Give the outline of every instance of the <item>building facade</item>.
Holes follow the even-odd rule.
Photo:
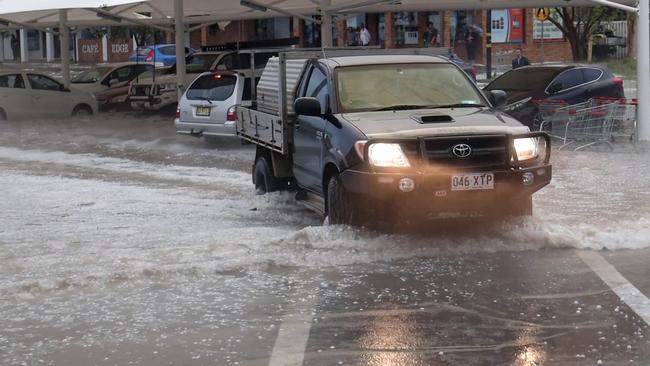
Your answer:
[[[363,24],[370,34],[370,45],[391,48],[425,47],[425,37],[430,23],[435,30],[431,33],[438,34],[434,41],[435,46],[452,48],[461,58],[475,62],[481,64],[485,63],[487,33],[492,34],[492,56],[494,64],[510,64],[515,48],[522,48],[524,54],[531,62],[554,61],[572,61],[570,44],[554,26],[548,21],[542,24],[534,18],[533,9],[498,9],[490,11],[491,21],[488,25],[488,10],[468,10],[416,12],[349,14],[345,17],[340,16],[336,18],[333,30],[334,45],[338,47],[354,47],[360,44],[358,30]],[[279,39],[294,37],[298,40],[298,47],[320,47],[320,26],[298,18],[276,18],[261,20],[246,20],[229,22],[196,30],[191,33],[191,47],[199,49],[203,46],[212,46],[241,41],[253,41]]]

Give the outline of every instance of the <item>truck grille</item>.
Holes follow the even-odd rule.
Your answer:
[[[491,135],[489,136],[455,137],[433,138],[424,140],[423,152],[425,159],[429,164],[446,167],[465,169],[469,169],[492,168],[508,164],[506,157],[508,153],[508,137],[501,135]],[[471,153],[465,157],[460,157],[454,154],[453,150],[456,145],[468,145],[471,149]]]

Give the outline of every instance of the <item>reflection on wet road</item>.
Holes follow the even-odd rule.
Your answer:
[[[554,183],[537,196],[535,218],[522,223],[462,223],[458,229],[441,227],[422,233],[387,234],[334,226],[321,226],[322,219],[295,204],[289,194],[254,195],[249,174],[255,149],[234,139],[224,139],[209,147],[198,139],[176,135],[168,117],[152,115],[107,114],[96,120],[67,121],[5,122],[0,126],[0,213],[0,360],[1,365],[162,365],[296,365],[650,365],[650,332],[644,317],[650,289],[650,172],[645,151],[557,153],[554,159]],[[628,283],[615,287],[580,253],[590,253],[604,259]]]

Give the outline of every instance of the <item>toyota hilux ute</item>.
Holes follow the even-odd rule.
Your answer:
[[[446,59],[435,56],[436,49],[355,51],[334,49],[319,51],[290,51],[270,59],[258,84],[252,107],[238,107],[236,126],[238,136],[258,145],[252,172],[254,185],[260,193],[283,189],[295,189],[299,201],[328,217],[331,224],[371,225],[378,222],[473,216],[523,216],[532,214],[532,195],[550,182],[552,173],[550,162],[550,138],[544,133],[532,132],[518,121],[496,109],[506,98],[502,91],[481,92],[463,71]]]

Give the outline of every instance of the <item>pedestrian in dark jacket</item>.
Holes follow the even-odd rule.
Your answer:
[[[516,56],[512,61],[512,69],[517,69],[517,68],[530,65],[529,60],[525,57],[523,56],[521,48],[517,48],[515,51],[515,56]]]

